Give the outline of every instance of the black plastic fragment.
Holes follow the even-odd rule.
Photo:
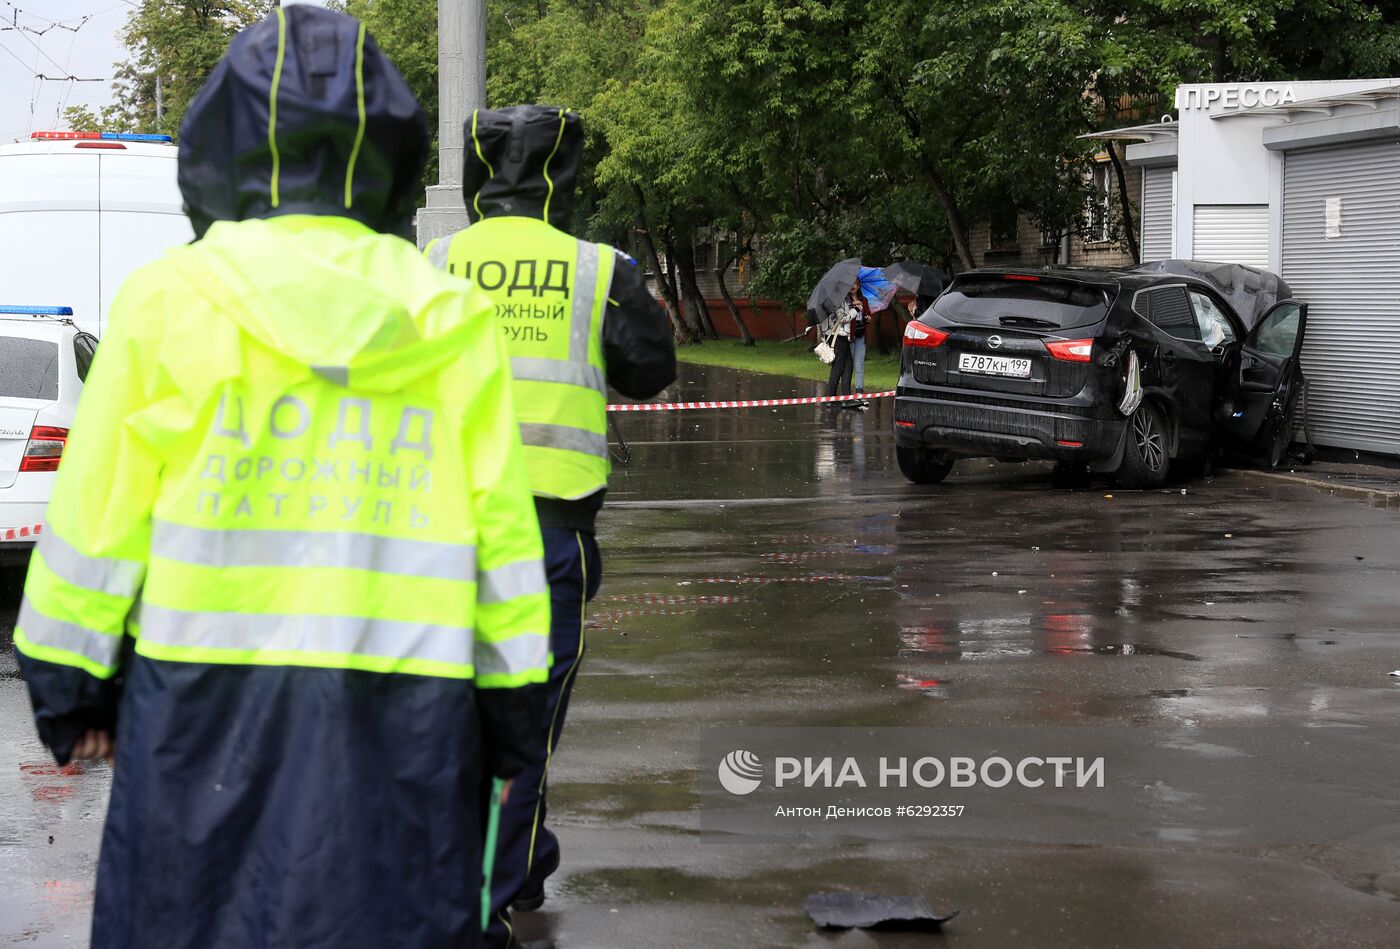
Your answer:
[[[826,929],[847,929],[856,928],[884,931],[935,931],[958,914],[956,910],[945,913],[933,910],[923,898],[844,892],[812,894],[805,900],[804,909],[818,927]]]

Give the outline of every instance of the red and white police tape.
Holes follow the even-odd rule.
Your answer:
[[[797,398],[695,402],[662,402],[611,404],[607,406],[609,412],[673,411],[801,405],[875,399],[895,396],[895,391],[873,393]]]
[[[11,541],[27,539],[42,534],[43,530],[43,523],[25,526],[0,529],[0,541]]]

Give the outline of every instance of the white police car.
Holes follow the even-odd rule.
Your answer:
[[[26,561],[44,522],[44,514],[75,413],[82,385],[95,354],[98,339],[75,326],[72,308],[0,304],[0,565]]]

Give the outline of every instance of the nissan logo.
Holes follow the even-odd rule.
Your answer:
[[[988,346],[992,349],[997,349],[1001,347],[1003,340],[999,335],[992,335],[987,339]]]

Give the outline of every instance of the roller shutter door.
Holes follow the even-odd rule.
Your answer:
[[[1282,275],[1297,298],[1310,304],[1302,362],[1310,383],[1310,421],[1314,438],[1319,444],[1392,454],[1400,453],[1400,142],[1391,142],[1291,152],[1285,156]],[[1328,237],[1329,200],[1334,231]]]
[[[1199,205],[1194,208],[1193,223],[1193,258],[1197,260],[1242,264],[1263,269],[1268,268],[1268,205]]]
[[[1145,168],[1143,174],[1143,190],[1141,214],[1141,256],[1144,261],[1168,259],[1173,256],[1175,223],[1175,199],[1176,171],[1172,168]]]

